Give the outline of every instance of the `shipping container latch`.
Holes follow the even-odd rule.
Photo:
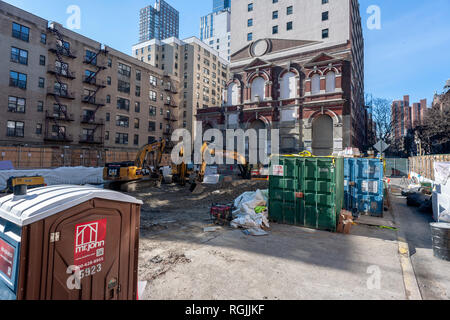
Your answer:
[[[51,233],[50,236],[50,243],[54,243],[59,241],[60,239],[60,232],[54,232],[56,233]]]

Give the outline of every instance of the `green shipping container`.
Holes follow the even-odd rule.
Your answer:
[[[270,220],[278,223],[294,225],[321,230],[336,232],[339,216],[344,204],[344,158],[280,156],[279,158],[274,158],[270,167],[269,214]]]

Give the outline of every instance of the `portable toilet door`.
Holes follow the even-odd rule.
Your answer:
[[[13,292],[18,300],[134,300],[137,294],[137,277],[140,209],[142,201],[118,192],[88,187],[70,186],[55,186],[30,190],[25,196],[16,197],[12,195],[0,199],[0,218],[19,229],[18,239],[20,256],[17,263],[18,277],[17,285]]]
[[[77,208],[73,215],[63,216],[53,221],[49,229],[50,237],[47,283],[47,300],[61,299],[68,300],[119,300],[120,286],[121,281],[119,271],[121,252],[122,225],[123,223],[120,211],[110,210],[100,210],[96,208],[91,208],[87,203],[85,207]],[[73,266],[80,268],[81,287],[78,291],[75,276],[72,282],[68,284],[67,273],[71,265],[72,257],[75,264]],[[93,277],[93,275],[107,271],[104,277]],[[60,236],[73,234],[73,238]],[[82,223],[79,221],[88,221]]]

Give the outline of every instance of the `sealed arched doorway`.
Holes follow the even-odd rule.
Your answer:
[[[317,156],[328,156],[332,155],[333,151],[334,144],[333,131],[333,120],[330,116],[326,115],[321,115],[314,120],[312,128],[312,144],[313,154]]]

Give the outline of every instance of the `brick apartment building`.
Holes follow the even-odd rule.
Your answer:
[[[393,135],[396,140],[406,136],[409,130],[413,129],[422,124],[427,111],[427,101],[428,100],[424,99],[417,103],[410,104],[410,95],[405,95],[402,100],[397,100],[392,103],[392,121]]]
[[[341,151],[347,147],[356,147],[364,149],[368,142],[368,116],[364,101],[364,46],[358,0],[318,1],[295,1],[281,0],[268,3],[264,0],[249,1],[231,1],[231,44],[232,50],[230,71],[233,76],[227,85],[227,91],[224,104],[198,111],[197,119],[203,122],[203,128],[280,129],[280,152],[296,152],[310,149],[316,156],[329,155]]]
[[[180,86],[178,78],[120,52],[65,28],[59,24],[50,22],[4,2],[0,1],[0,51],[3,58],[0,62],[0,101],[2,101],[4,115],[0,120],[0,145],[52,146],[81,146],[86,148],[128,150],[136,150],[145,144],[171,135],[172,131],[179,126],[179,97],[177,93]]]

